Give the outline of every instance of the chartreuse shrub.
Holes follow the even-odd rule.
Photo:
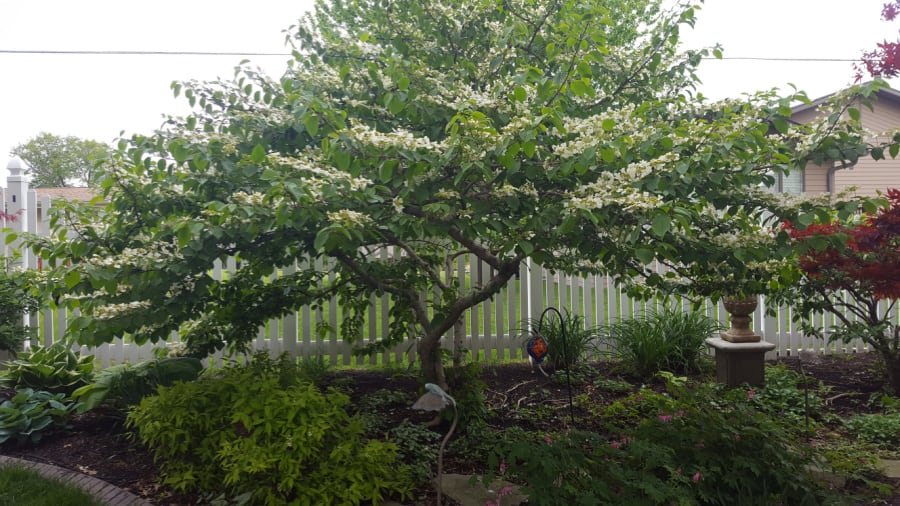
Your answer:
[[[205,493],[215,492],[234,497],[250,494],[252,504],[312,504],[317,505],[379,503],[388,495],[406,496],[411,488],[408,470],[399,463],[395,446],[384,442],[363,439],[363,421],[347,414],[348,397],[334,390],[324,393],[308,382],[293,374],[282,374],[278,363],[258,353],[250,364],[229,366],[216,375],[203,376],[197,381],[159,388],[158,395],[146,397],[128,415],[127,424],[136,429],[140,440],[149,447],[160,466],[165,482],[178,490]]]
[[[613,422],[617,416],[606,417],[609,432],[603,434],[575,431],[549,435],[541,442],[516,442],[492,457],[491,468],[523,483],[531,505],[602,504],[631,505],[793,505],[822,504],[826,499],[825,491],[818,486],[808,470],[813,461],[812,451],[792,428],[783,426],[779,419],[754,409],[743,390],[729,391],[710,385],[694,389],[676,388],[669,395],[643,391],[618,403],[612,409],[627,416],[618,425]]]

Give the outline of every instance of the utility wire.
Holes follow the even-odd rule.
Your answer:
[[[133,51],[123,50],[119,51],[103,50],[10,50],[0,49],[0,54],[47,54],[51,55],[55,54],[64,55],[149,55],[178,56],[291,56],[291,53],[238,52],[219,52],[197,51]]]
[[[56,55],[132,55],[165,56],[292,56],[291,53],[245,52],[220,52],[198,51],[172,51],[108,50],[12,50],[0,49],[0,54],[39,54]],[[721,58],[707,57],[703,60],[738,60],[761,61],[808,62],[861,62],[860,58],[812,58],[731,56],[724,56]]]

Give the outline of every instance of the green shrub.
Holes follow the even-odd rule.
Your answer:
[[[17,391],[15,395],[10,399],[3,400],[0,404],[0,445],[9,441],[20,443],[30,442],[36,443],[46,434],[65,427],[68,419],[75,409],[76,405],[74,401],[67,400],[64,394],[23,388]]]
[[[557,370],[565,369],[575,365],[583,360],[594,347],[597,338],[601,327],[587,327],[583,316],[564,310],[562,314],[562,321],[555,313],[546,313],[541,321],[539,317],[526,320],[521,324],[520,332],[539,333],[546,340],[549,350],[546,361],[552,369]]]
[[[602,339],[622,361],[623,365],[642,378],[650,378],[660,371],[668,371],[676,373],[687,373],[700,371],[700,360],[706,348],[705,340],[721,329],[721,324],[699,312],[688,312],[668,307],[660,311],[650,311],[641,317],[619,320],[604,327]]]
[[[693,391],[684,388],[677,398],[646,392],[631,397],[623,404],[629,412],[650,414],[636,423],[619,425],[622,431],[612,436],[576,431],[550,435],[543,442],[517,443],[491,458],[490,469],[504,469],[511,478],[522,482],[530,504],[541,505],[598,504],[634,505],[698,504],[703,505],[786,505],[821,504],[826,495],[807,470],[813,459],[808,446],[803,446],[793,432],[782,428],[780,419],[756,410],[747,402],[743,390],[727,391],[715,386],[702,386]]]
[[[199,359],[191,357],[172,357],[152,360],[135,364],[123,364],[103,369],[96,374],[94,382],[79,388],[73,392],[72,397],[80,401],[78,411],[82,413],[92,409],[106,401],[118,402],[127,406],[138,404],[146,396],[155,393],[159,386],[170,386],[177,381],[192,381],[197,379],[204,366]]]
[[[40,302],[33,292],[34,279],[35,273],[31,271],[21,271],[7,272],[0,269],[0,351],[8,351],[14,356],[21,350],[23,342],[34,335],[33,329],[24,326],[24,314],[40,309]]]
[[[25,388],[70,394],[76,389],[93,381],[94,357],[90,355],[81,357],[79,352],[71,349],[68,343],[60,341],[47,347],[35,346],[30,351],[20,353],[16,359],[6,363],[8,369],[0,373],[0,384],[8,387]]]
[[[221,493],[233,498],[250,492],[254,504],[341,504],[380,503],[386,494],[408,494],[410,484],[409,471],[397,461],[396,446],[379,441],[364,441],[362,421],[347,414],[348,397],[335,391],[325,394],[295,375],[293,367],[258,353],[248,365],[227,367],[215,376],[203,376],[198,381],[159,388],[158,395],[146,397],[128,416],[126,424],[137,429],[140,440],[150,448],[161,468],[165,482],[178,490]]]

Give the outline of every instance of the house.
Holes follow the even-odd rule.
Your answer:
[[[878,191],[884,192],[887,188],[900,188],[900,157],[893,159],[886,153],[886,159],[877,161],[868,156],[860,158],[851,168],[842,168],[831,165],[824,166],[808,165],[806,170],[779,177],[777,190],[787,193],[813,193],[838,192],[854,186],[858,195],[875,196]],[[870,142],[887,141],[892,137],[888,132],[900,128],[900,91],[886,88],[878,91],[876,100],[872,101],[873,111],[864,106],[859,107],[863,127],[874,135]],[[828,95],[793,108],[792,120],[799,123],[813,121],[820,114],[819,106],[832,96]]]

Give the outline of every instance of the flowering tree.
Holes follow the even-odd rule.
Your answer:
[[[840,323],[834,336],[847,341],[859,338],[880,353],[885,362],[889,384],[895,392],[900,392],[900,328],[891,312],[900,297],[900,190],[890,189],[887,194],[891,207],[866,216],[857,223],[832,222],[812,225],[802,230],[787,226],[792,239],[797,242],[803,252],[799,258],[799,267],[802,273],[802,283],[791,288],[786,295],[798,309],[796,316],[805,323],[804,330],[819,335],[822,330],[809,324],[809,317],[813,312],[826,311],[832,312]]]
[[[439,341],[469,308],[497,294],[527,259],[567,272],[608,272],[645,279],[644,287],[691,290],[696,266],[715,262],[726,273],[766,259],[788,241],[783,235],[759,234],[761,217],[805,218],[831,209],[814,202],[786,203],[763,189],[777,175],[813,160],[854,158],[869,151],[855,122],[843,123],[841,105],[819,123],[800,126],[789,123],[790,104],[805,97],[764,94],[709,104],[695,90],[695,69],[706,51],[678,52],[678,30],[693,25],[695,9],[686,4],[667,12],[655,0],[470,0],[448,3],[437,0],[323,1],[292,32],[295,59],[279,82],[242,67],[231,82],[173,84],[196,109],[187,118],[172,118],[165,130],[122,143],[104,186],[109,211],[71,227],[79,232],[38,246],[55,265],[68,301],[82,310],[70,331],[85,343],[106,342],[127,332],[139,341],[165,339],[175,330],[198,352],[249,343],[262,321],[337,296],[343,309],[342,337],[356,343],[372,294],[391,297],[390,332],[376,347],[415,337],[425,380],[445,387]],[[445,266],[460,255],[473,255],[491,267],[487,281],[469,285],[448,277]],[[226,280],[216,280],[209,273],[214,260],[237,256],[240,268]],[[672,266],[672,275],[660,275],[647,266],[656,261]],[[883,83],[875,82],[853,92],[868,97]],[[715,293],[720,286],[698,285],[698,289]]]
[[[896,77],[900,72],[900,39],[893,41],[885,40],[877,44],[875,49],[863,52],[861,64],[855,64],[857,82],[863,79],[864,74],[875,77]],[[881,16],[883,21],[894,21],[900,13],[900,0],[894,0],[884,4]]]

